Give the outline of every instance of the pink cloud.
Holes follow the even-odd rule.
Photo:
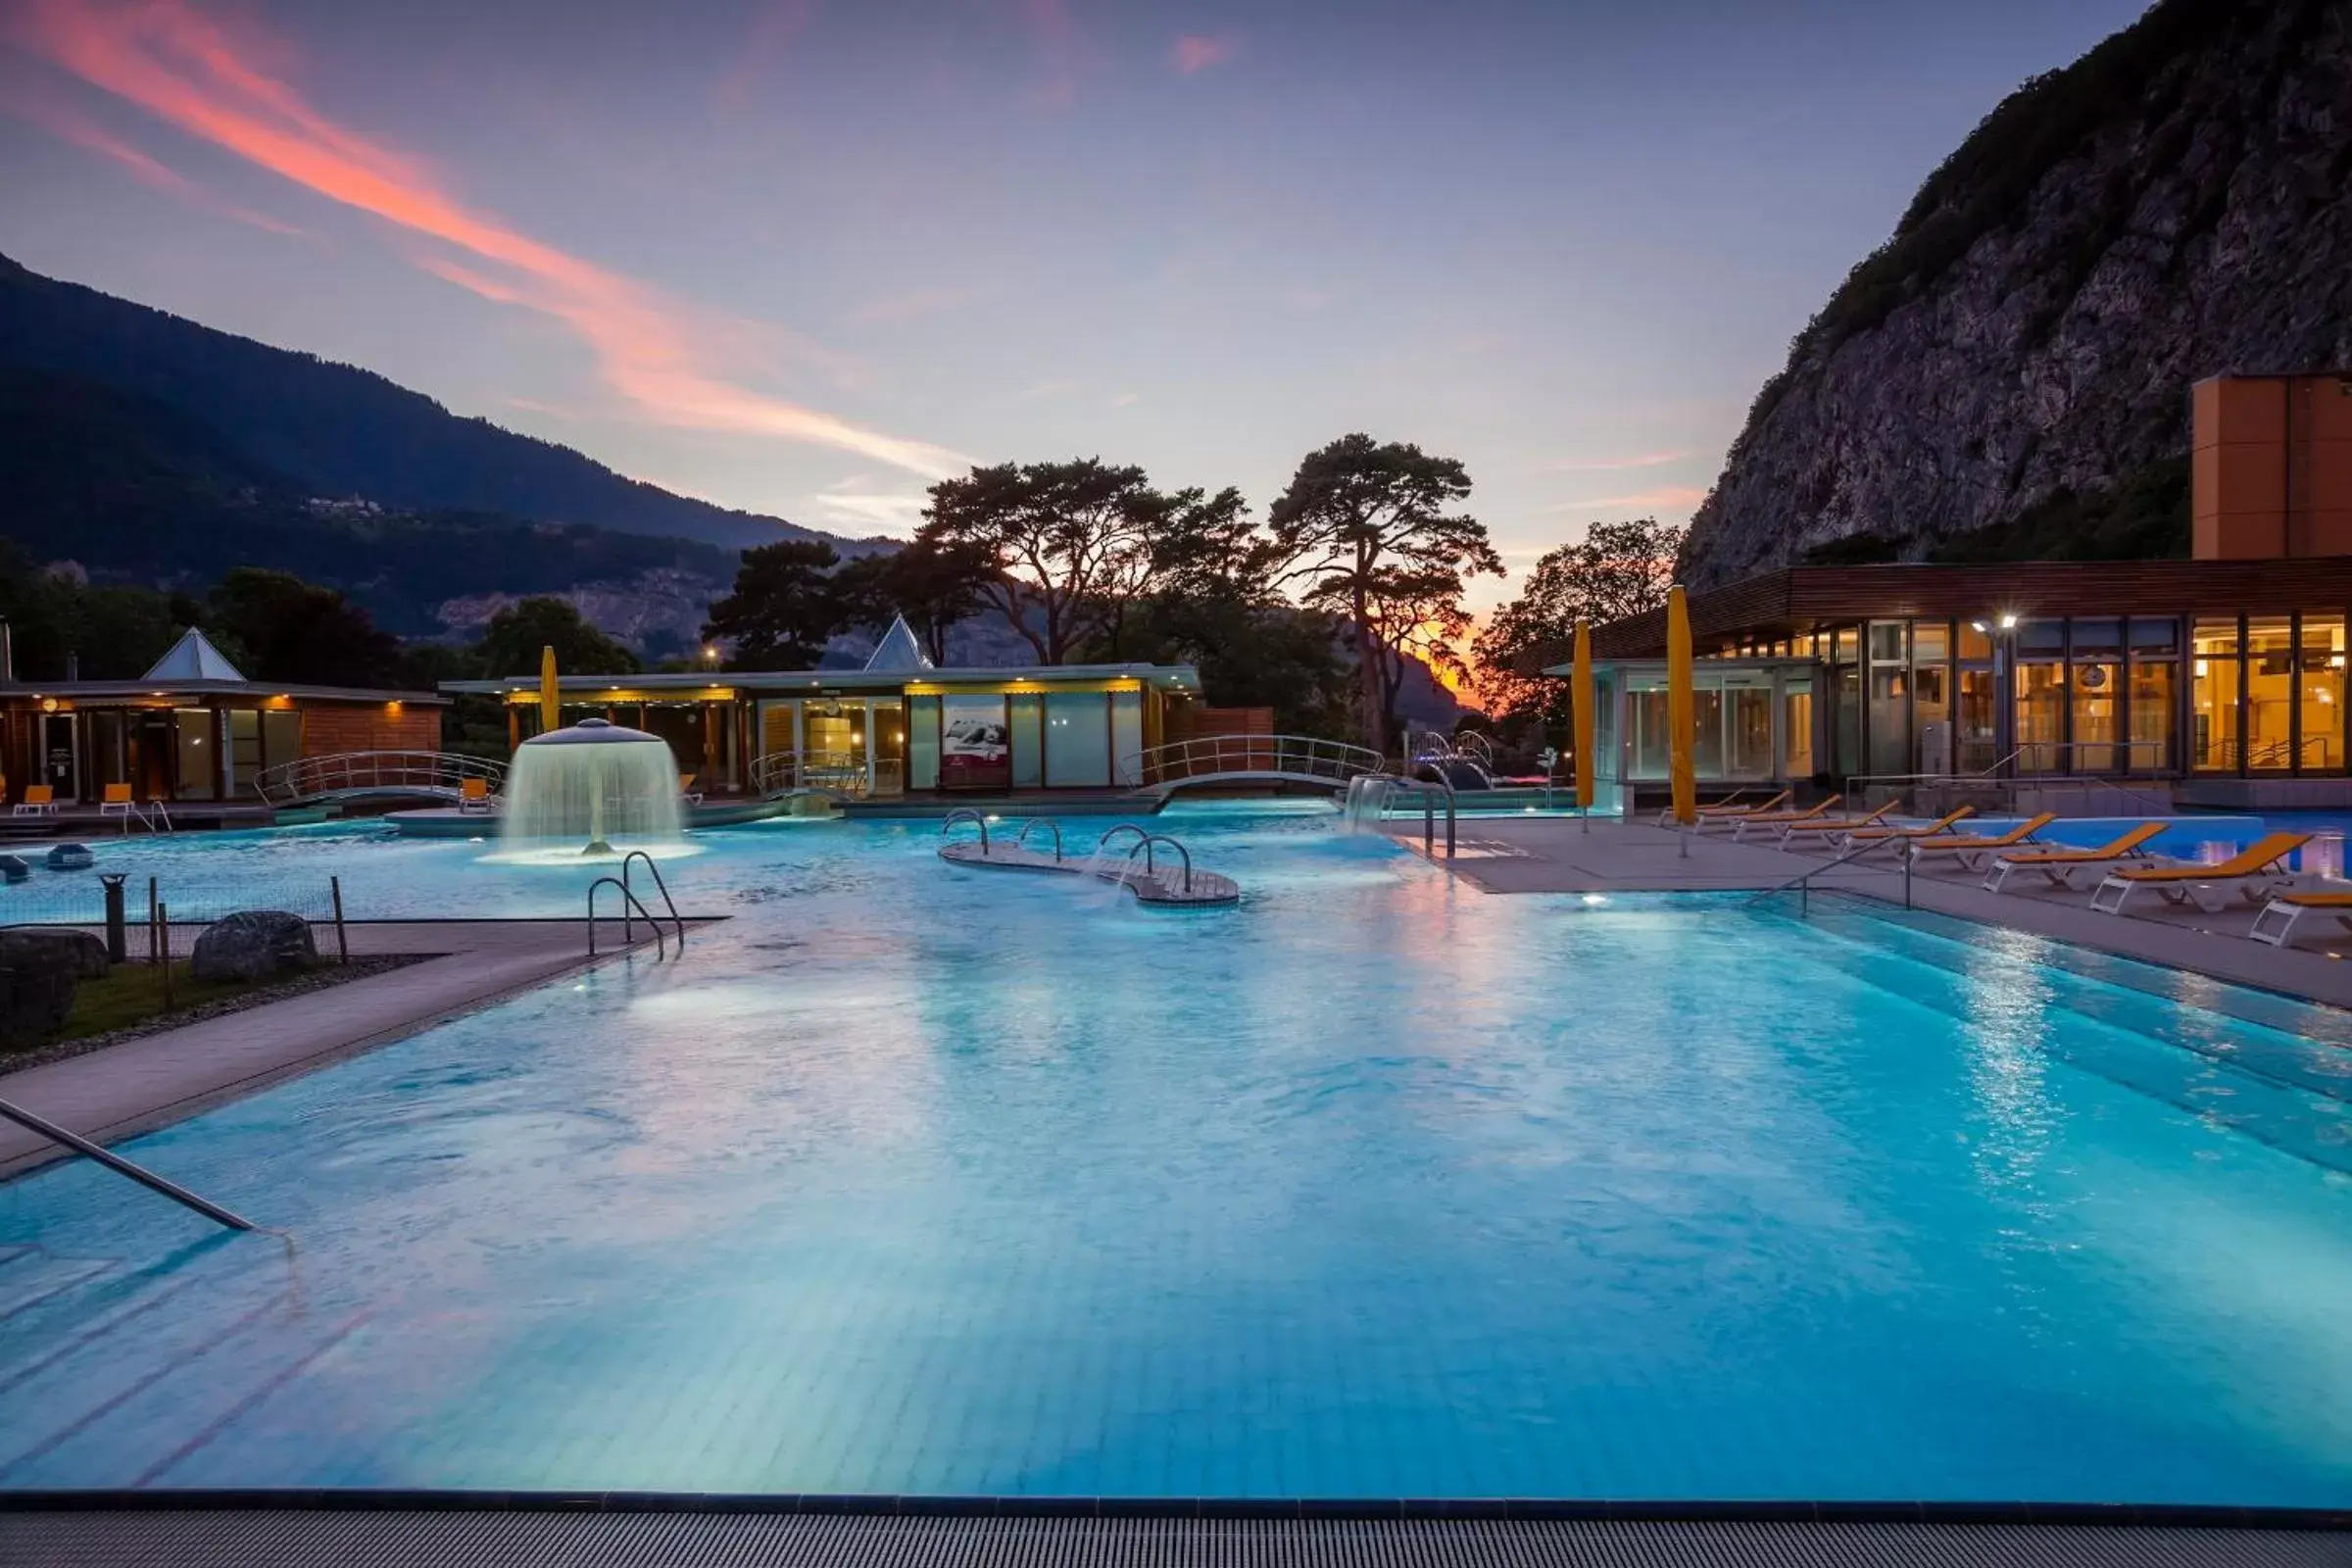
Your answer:
[[[1566,501],[1554,504],[1545,509],[1552,514],[1581,510],[1653,510],[1666,511],[1696,507],[1706,494],[1705,488],[1692,486],[1668,486],[1627,495]]]
[[[679,306],[649,286],[546,244],[453,197],[417,161],[333,123],[256,61],[262,51],[242,44],[177,0],[148,0],[132,8],[84,0],[25,0],[13,30],[21,45],[82,80],[138,106],[160,120],[341,205],[364,212],[465,257],[440,257],[428,268],[437,275],[501,303],[525,308],[564,322],[590,347],[606,384],[659,422],[712,431],[777,437],[854,452],[924,476],[942,477],[966,466],[966,459],[940,447],[888,434],[726,380],[710,368],[732,332],[757,330]]]
[[[1172,65],[1177,74],[1188,76],[1231,61],[1238,52],[1238,42],[1228,35],[1183,34],[1176,38],[1172,47]]]
[[[1589,460],[1571,460],[1556,462],[1547,466],[1550,472],[1583,472],[1609,471],[1664,466],[1694,456],[1690,451],[1661,451],[1624,457]]]

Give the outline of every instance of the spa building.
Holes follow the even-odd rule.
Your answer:
[[[903,620],[891,628],[862,668],[605,676],[559,675],[563,723],[595,715],[664,738],[697,788],[733,794],[807,788],[876,800],[959,792],[1118,791],[1138,784],[1143,752],[1186,733],[1198,713],[1199,676],[1190,665],[1117,664],[958,668],[934,667]],[[505,706],[511,739],[517,744],[540,730],[540,688],[535,675],[444,683],[444,693],[496,696]]]
[[[1701,784],[1820,782],[1824,787],[1949,775],[2105,777],[2179,782],[2196,803],[2237,807],[2352,804],[2352,710],[2346,688],[2347,617],[2352,615],[2352,374],[2210,379],[2194,388],[2193,555],[2186,560],[1793,566],[1690,596],[1698,727],[1695,760]],[[1667,779],[1665,616],[1661,610],[1595,628],[1597,775],[1639,791]]]

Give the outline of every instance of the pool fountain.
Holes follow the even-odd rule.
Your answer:
[[[501,841],[513,848],[528,847],[528,841],[584,840],[582,855],[611,855],[612,835],[669,843],[682,837],[677,762],[667,743],[656,735],[589,717],[575,724],[534,736],[516,749],[506,786],[508,802],[502,816]]]

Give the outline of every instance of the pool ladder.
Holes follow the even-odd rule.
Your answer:
[[[597,893],[606,886],[613,887],[621,903],[624,944],[634,942],[633,929],[636,918],[642,918],[653,928],[657,942],[657,962],[668,957],[666,939],[662,924],[635,890],[631,878],[636,863],[642,861],[665,906],[666,914],[673,928],[678,952],[681,957],[686,944],[686,930],[680,913],[653,858],[641,849],[624,856],[618,875],[607,874],[591,884],[587,893],[587,925],[589,956],[597,956]]]

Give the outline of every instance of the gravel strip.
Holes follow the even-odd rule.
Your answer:
[[[403,954],[356,957],[345,963],[326,962],[288,979],[239,994],[174,1009],[124,1028],[0,1054],[0,1073],[39,1066],[143,1037],[402,968],[442,955]]]

